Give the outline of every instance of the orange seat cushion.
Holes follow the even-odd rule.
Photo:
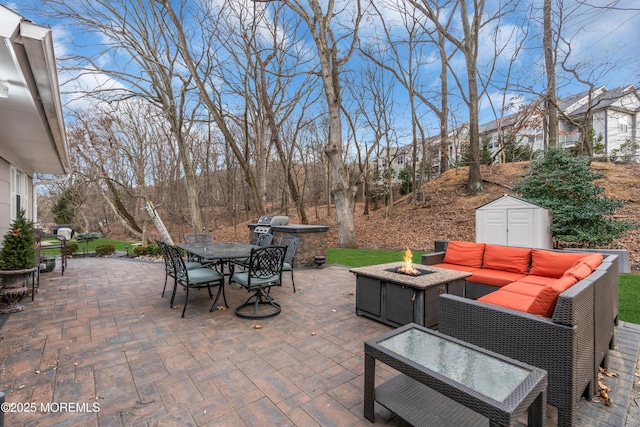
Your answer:
[[[467,242],[457,241],[450,241],[447,246],[444,258],[443,263],[459,265],[478,268],[482,267],[483,258],[485,247],[484,243]]]
[[[528,312],[548,317],[552,317],[557,301],[558,295],[567,290],[577,282],[576,278],[571,276],[567,276],[556,280],[553,284],[545,286],[542,290],[536,297],[530,307]]]
[[[580,259],[588,256],[583,253],[558,252],[536,249],[532,249],[532,264],[529,274],[550,277],[559,278]]]
[[[519,293],[525,295],[535,297],[543,290],[545,286],[536,284],[528,283],[520,281],[517,281],[504,286],[499,290],[503,290],[515,293]],[[553,280],[558,280],[557,278]]]
[[[550,285],[548,284],[552,284],[558,279],[552,277],[532,275],[530,274],[521,279],[520,279],[515,283],[521,283],[521,282],[538,285],[543,286]]]
[[[507,291],[501,289],[483,296],[477,300],[480,301],[504,307],[524,312],[527,312],[534,299],[534,297],[518,293]]]
[[[483,261],[483,268],[513,272],[523,274],[528,274],[531,262],[531,249],[525,248],[502,246],[486,244]]]
[[[472,272],[478,270],[479,270],[479,268],[453,264],[444,263],[440,263],[440,264],[431,265],[431,267],[435,267],[454,270],[468,272]]]
[[[525,275],[517,273],[505,271],[486,269],[483,268],[472,272],[472,276],[466,278],[467,281],[494,286],[498,286],[501,287],[525,277]]]

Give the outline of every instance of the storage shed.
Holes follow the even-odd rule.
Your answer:
[[[551,221],[551,214],[549,210],[519,197],[505,194],[505,195],[482,206],[476,208],[476,242],[513,246],[543,248],[548,249],[552,248]]]

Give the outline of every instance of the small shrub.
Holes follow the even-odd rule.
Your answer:
[[[133,251],[136,256],[144,256],[148,255],[153,256],[161,254],[160,249],[157,245],[153,244],[152,245],[142,246],[137,246],[133,248]]]
[[[161,251],[158,245],[154,244],[146,246],[146,254],[149,255],[161,255]]]
[[[66,245],[66,251],[68,255],[72,255],[78,252],[79,248],[78,244],[74,242],[67,242]]]
[[[103,256],[107,256],[112,254],[115,253],[116,247],[115,249],[115,245],[111,244],[101,244],[96,246],[95,251],[97,255]]]

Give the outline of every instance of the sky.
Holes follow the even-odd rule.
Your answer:
[[[562,34],[567,42],[562,49],[564,53],[570,51],[566,64],[577,70],[579,77],[589,79],[598,87],[604,85],[610,88],[632,84],[640,85],[640,33],[638,28],[640,21],[640,0],[555,0],[555,5],[563,1],[564,25]],[[486,74],[492,65],[497,45],[503,47],[502,54],[495,63],[492,86],[488,87],[480,105],[480,123],[494,119],[491,104],[498,106],[506,101],[514,108],[531,99],[533,92],[544,90],[544,65],[540,47],[541,24],[539,19],[542,0],[531,0],[534,20],[528,14],[516,13],[500,21],[497,32],[491,24],[483,33],[483,41],[479,47],[478,60],[481,72]],[[75,45],[103,42],[99,35],[76,32],[65,21],[50,21],[36,11],[43,8],[40,0],[24,0],[9,2],[0,0],[0,3],[38,24],[53,26],[56,54],[60,58],[74,54]],[[114,81],[111,77],[99,74],[81,75],[74,71],[61,71],[61,82],[67,82],[63,88],[65,105],[71,108],[78,108],[89,101],[71,94],[76,86],[88,89],[109,86],[126,87],[126,83]],[[428,94],[438,89],[439,63],[433,49],[425,49],[413,58],[419,65],[420,84]],[[390,32],[396,41],[405,40],[397,5],[406,7],[408,3],[401,0],[379,0],[376,4],[383,7],[383,16],[387,24],[395,23]],[[558,96],[566,96],[586,90],[588,86],[579,82],[570,74],[558,69]],[[380,18],[370,14],[362,23],[360,38],[363,43],[374,40],[382,35]],[[397,100],[397,127],[406,127],[406,91],[396,84],[393,89],[393,95]],[[454,87],[449,88],[457,123],[465,122],[463,95]],[[451,59],[452,69],[464,85],[464,60],[460,54]],[[427,108],[421,109],[428,133],[437,134],[437,123]],[[354,2],[342,0],[336,3],[346,7],[337,18],[348,24]],[[364,59],[356,54],[348,65],[357,75]],[[304,43],[309,54],[313,53],[312,41],[293,37],[290,43]],[[484,16],[490,16],[492,7],[500,3],[489,0]],[[519,54],[514,62],[510,57],[519,46]],[[210,0],[212,4],[218,4],[223,0]],[[438,96],[430,95],[436,104]],[[105,64],[113,59],[104,57]],[[505,90],[507,75],[510,83]]]

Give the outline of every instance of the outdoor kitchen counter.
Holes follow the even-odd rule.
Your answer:
[[[402,326],[409,323],[414,323],[431,328],[436,328],[438,323],[438,296],[443,293],[448,293],[463,296],[464,288],[464,278],[470,276],[471,273],[413,264],[421,274],[416,276],[399,273],[395,271],[405,264],[402,262],[391,263],[355,268],[348,270],[356,275],[356,314],[371,318],[391,326]]]

